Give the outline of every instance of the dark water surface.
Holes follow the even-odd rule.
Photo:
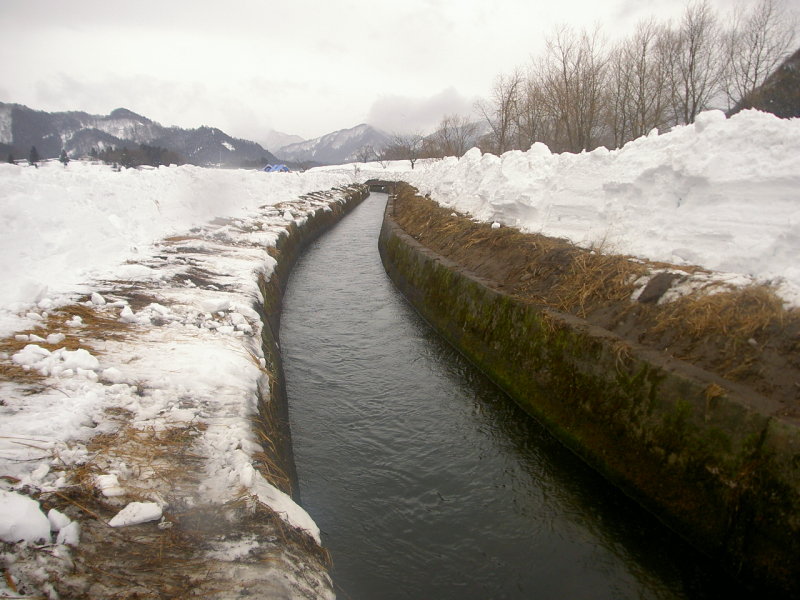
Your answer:
[[[386,195],[374,194],[305,253],[292,274],[285,299],[281,335],[295,453],[304,507],[316,521],[335,564],[332,573],[340,600],[429,599],[741,598],[740,587],[573,455],[432,330],[393,287],[380,264],[377,241]]]

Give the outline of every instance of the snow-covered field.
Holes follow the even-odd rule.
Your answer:
[[[582,246],[680,265],[697,264],[732,284],[768,283],[791,305],[800,306],[800,120],[784,120],[748,110],[728,120],[720,112],[703,113],[695,124],[638,139],[615,151],[553,155],[542,145],[497,157],[472,150],[462,158],[420,162],[413,172],[407,162],[326,167],[303,174],[272,174],[179,167],[115,172],[105,165],[44,163],[40,168],[0,164],[0,339],[15,342],[14,352],[0,353],[0,362],[40,378],[35,384],[11,379],[0,384],[0,541],[79,545],[81,528],[60,513],[47,514],[20,490],[58,491],[68,485],[66,474],[70,467],[93,459],[86,447],[91,437],[119,430],[119,419],[109,417],[108,409],[125,410],[130,428],[157,431],[205,423],[193,446],[203,455],[205,476],[193,493],[194,501],[224,503],[243,490],[283,514],[286,520],[318,538],[318,531],[308,515],[263,479],[253,464],[258,446],[250,423],[265,365],[258,338],[261,324],[251,305],[258,299],[255,271],[270,273],[275,261],[266,252],[289,223],[325,206],[326,202],[298,198],[303,194],[372,178],[406,180],[443,205],[480,220],[569,239]],[[116,525],[161,517],[176,492],[152,482],[152,473],[133,469],[121,459],[106,458],[94,484],[123,510]],[[125,329],[118,338],[100,336],[79,318],[57,319],[82,296],[85,310]],[[12,555],[1,558],[53,598],[37,570],[26,572]],[[124,290],[146,290],[151,300],[133,308]],[[239,547],[219,547],[217,556],[248,554]],[[66,565],[65,549],[51,552]],[[124,500],[145,497],[141,507]]]
[[[106,166],[72,163],[66,168],[52,161],[38,168],[0,165],[0,212],[4,229],[0,245],[4,283],[0,308],[0,336],[17,344],[0,359],[18,374],[0,383],[0,540],[13,543],[26,539],[27,547],[0,557],[17,583],[54,597],[53,573],[72,573],[68,546],[82,543],[79,524],[55,510],[45,514],[22,490],[54,493],[69,489],[71,468],[91,466],[95,488],[121,511],[107,525],[118,527],[165,519],[166,511],[208,504],[223,505],[245,495],[270,507],[288,523],[319,541],[319,530],[305,511],[261,476],[256,463],[260,447],[251,423],[259,395],[269,397],[265,359],[260,344],[261,321],[252,306],[260,297],[256,280],[259,271],[269,277],[276,262],[266,251],[292,222],[302,223],[308,214],[345,200],[341,192],[301,199],[302,194],[350,183],[352,178],[337,173],[305,175],[206,170],[192,167],[115,172]],[[92,452],[89,442],[98,435],[120,432],[120,427],[146,435],[148,444],[159,444],[159,432],[188,433],[193,457],[203,457],[197,484],[163,479],[158,470],[189,468],[179,464],[135,464],[128,447]],[[314,588],[324,598],[324,576],[286,561],[289,566],[258,570],[246,576],[285,588],[289,598]],[[208,561],[246,560],[250,552],[233,542],[218,544]],[[116,326],[114,332],[102,332],[79,316],[64,320],[64,312],[74,308],[80,296],[82,313]],[[15,592],[0,580],[0,597]],[[133,289],[140,302],[133,308],[128,300]]]
[[[360,166],[360,177],[402,178],[444,206],[486,222],[496,222],[525,231],[566,238],[579,245],[680,265],[697,265],[716,272],[719,279],[744,286],[751,281],[774,284],[779,294],[791,305],[800,306],[800,119],[782,120],[770,114],[750,110],[727,119],[720,110],[700,114],[695,124],[678,127],[659,136],[656,131],[613,152],[602,148],[585,154],[553,154],[540,143],[527,152],[511,151],[499,157],[472,150],[462,158],[418,163],[416,169],[408,173],[408,162],[390,165],[386,170],[375,162]]]

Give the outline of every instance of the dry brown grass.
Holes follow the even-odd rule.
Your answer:
[[[42,326],[17,332],[17,336],[34,334],[45,339],[49,334],[60,333],[66,335],[65,339],[55,344],[50,344],[45,341],[36,341],[18,340],[13,336],[0,339],[0,353],[6,354],[9,358],[0,360],[0,381],[14,382],[25,385],[32,384],[40,384],[45,378],[35,370],[26,370],[11,361],[11,357],[29,344],[35,344],[52,352],[62,348],[72,351],[82,348],[88,349],[94,354],[102,354],[100,349],[91,347],[88,343],[80,340],[102,341],[109,340],[124,340],[130,329],[130,325],[120,322],[114,309],[99,307],[90,307],[80,304],[75,304],[60,308],[50,313],[45,321],[40,322]],[[72,327],[65,324],[75,316],[82,318],[82,326]]]
[[[670,328],[680,330],[682,334],[697,340],[705,339],[715,335],[733,338],[739,343],[743,343],[772,327],[782,327],[787,319],[797,318],[787,312],[782,301],[773,290],[762,286],[750,286],[742,289],[724,291],[713,294],[691,295],[680,298],[663,306],[656,319],[656,332]]]
[[[162,243],[178,243],[188,241],[192,241],[203,240],[203,236],[189,235],[179,235],[175,236],[167,237],[162,240]]]
[[[417,195],[411,186],[398,183],[394,217],[399,226],[422,244],[459,264],[468,271],[495,282],[500,289],[516,297],[578,316],[600,326],[627,336],[634,342],[651,345],[731,379],[752,383],[759,391],[790,401],[798,400],[799,362],[796,357],[800,346],[800,310],[787,311],[772,287],[755,285],[740,289],[722,289],[725,285],[711,283],[691,294],[663,304],[641,304],[630,300],[638,278],[658,271],[683,272],[688,278],[704,269],[694,266],[678,266],[634,259],[598,248],[593,251],[579,248],[565,240],[524,233],[509,227],[492,230],[490,225],[451,215],[451,211]]]
[[[466,218],[453,218],[448,211],[419,196],[408,186],[399,186],[395,217],[401,227],[425,245],[459,262],[478,249],[485,255],[487,270],[484,276],[495,274],[520,282],[515,295],[535,296],[537,301],[567,312],[574,312],[583,318],[593,306],[620,301],[630,296],[634,289],[631,282],[648,272],[648,265],[632,261],[627,256],[604,253],[602,248],[592,251],[583,250],[565,240],[534,234],[525,234],[514,228],[502,227],[494,231],[487,223],[476,223]]]

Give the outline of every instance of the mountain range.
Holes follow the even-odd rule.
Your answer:
[[[340,164],[358,161],[358,150],[369,145],[376,150],[384,146],[389,140],[388,134],[367,124],[361,124],[352,128],[340,130],[317,138],[284,146],[274,152],[286,162],[316,164]]]
[[[185,129],[178,127],[166,127],[124,108],[119,108],[104,116],[94,115],[78,111],[46,113],[17,104],[0,103],[0,153],[11,154],[16,158],[27,158],[31,147],[35,147],[42,158],[55,158],[64,149],[71,158],[88,155],[94,149],[100,152],[106,149],[129,147],[133,149],[143,144],[165,148],[178,154],[190,163],[202,166],[214,165],[231,166],[278,162],[275,156],[255,142],[231,137],[219,129],[205,126],[194,129]]]
[[[295,166],[309,166],[327,164],[340,164],[357,160],[357,153],[360,148],[370,146],[376,149],[382,147],[389,138],[388,134],[365,124],[331,133],[311,140],[274,131],[268,134],[266,142],[272,151],[266,149],[256,142],[232,137],[219,129],[205,126],[194,129],[167,127],[124,108],[119,108],[106,115],[94,115],[78,111],[48,113],[32,109],[20,104],[0,103],[0,152],[3,156],[10,154],[19,159],[27,158],[33,146],[42,158],[58,158],[63,148],[71,158],[89,155],[93,149],[99,152],[109,149],[135,148],[141,145],[156,146],[175,152],[189,163],[204,166],[220,165],[233,167],[282,162]]]

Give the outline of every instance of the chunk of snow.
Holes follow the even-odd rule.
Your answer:
[[[60,530],[57,537],[56,543],[60,545],[65,545],[76,546],[79,544],[80,536],[80,526],[77,521],[73,521]]]
[[[206,313],[215,313],[228,310],[230,307],[230,300],[225,298],[209,298],[201,301],[201,306]]]
[[[117,383],[121,382],[124,378],[122,372],[118,369],[114,367],[110,367],[103,370],[102,375],[102,379],[109,382],[113,383]]]
[[[112,527],[120,527],[136,525],[160,519],[162,516],[162,509],[157,503],[151,502],[131,502],[111,519],[108,524]]]
[[[119,320],[125,323],[133,323],[137,321],[137,318],[130,307],[126,305],[120,313]]]
[[[95,477],[95,485],[105,497],[117,497],[125,494],[125,490],[120,486],[117,475],[113,474],[103,474]]]
[[[47,515],[50,525],[51,531],[58,532],[69,524],[71,521],[68,517],[59,511],[55,509],[51,509]]]
[[[53,334],[49,334],[46,339],[47,344],[56,345],[60,343],[66,339],[65,334],[61,333],[55,333]]]
[[[91,296],[91,302],[95,305],[105,305],[106,301],[104,297],[100,294],[96,292],[93,292]]]
[[[51,541],[50,522],[41,510],[39,503],[26,496],[0,489],[0,540],[13,543],[23,540],[31,542],[43,541],[48,543]]]
[[[268,506],[274,511],[288,524],[309,534],[317,543],[321,545],[319,528],[304,509],[294,502],[290,497],[267,482],[257,471],[253,470],[251,492],[263,503]],[[251,478],[249,473],[247,479]]]
[[[64,362],[62,366],[65,369],[76,369],[93,370],[99,368],[99,360],[93,356],[85,349],[79,349],[74,351],[63,351],[62,356]]]

